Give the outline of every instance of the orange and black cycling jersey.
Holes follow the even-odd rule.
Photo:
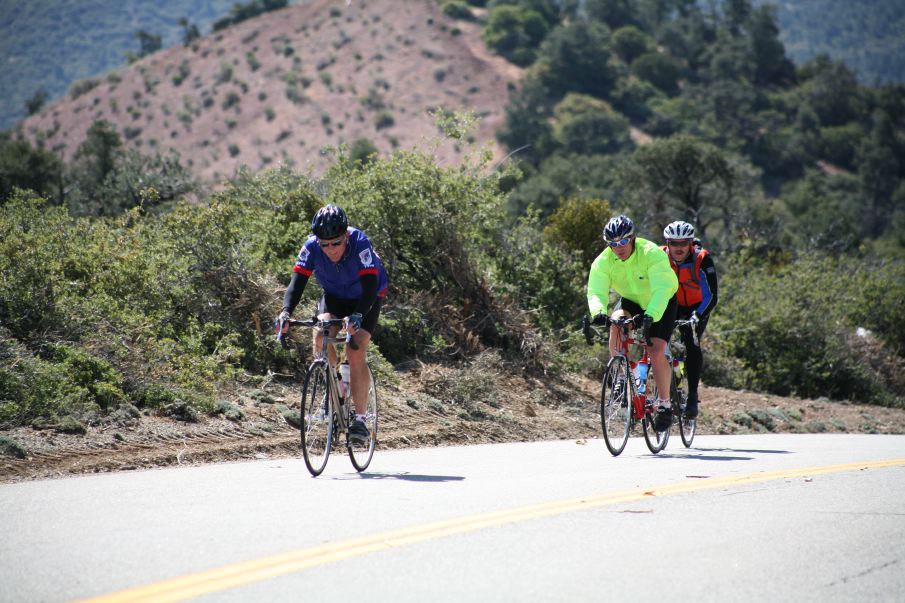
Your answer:
[[[693,309],[701,316],[707,316],[717,303],[717,277],[714,263],[708,252],[697,245],[680,265],[670,254],[670,264],[677,276],[679,283],[679,288],[676,295],[679,306]],[[664,246],[664,250],[668,249]]]

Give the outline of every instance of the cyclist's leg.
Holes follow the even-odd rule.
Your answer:
[[[659,321],[652,323],[650,330],[651,343],[650,354],[654,380],[657,386],[658,396],[658,415],[663,415],[663,417],[658,416],[656,430],[662,431],[668,428],[671,421],[671,409],[670,396],[672,369],[666,355],[667,346],[673,330],[677,309],[676,297],[672,296],[662,316]]]
[[[370,374],[367,363],[367,352],[373,331],[376,327],[379,316],[382,300],[378,297],[371,309],[363,318],[361,330],[353,337],[358,349],[353,349],[347,345],[346,358],[350,366],[350,382],[356,413],[360,415],[367,411],[368,395],[368,390],[370,386]]]
[[[367,398],[370,381],[370,375],[366,359],[366,354],[371,338],[371,333],[362,328],[356,335],[355,339],[358,347],[356,351],[350,348],[346,350],[346,358],[350,367],[350,382],[356,414],[364,414],[367,410]]]
[[[320,320],[329,320],[334,318],[334,308],[331,307],[335,302],[329,299],[323,294],[317,305],[317,318]],[[313,356],[316,358],[320,356],[322,345],[322,333],[320,329],[314,329],[313,336]],[[335,348],[331,345],[328,349],[328,357],[329,365],[335,367],[337,361]],[[332,327],[329,334],[333,336],[339,331],[338,327]]]
[[[631,317],[642,310],[634,301],[624,298],[620,298],[616,303],[610,318],[615,319]],[[609,347],[610,357],[621,354],[622,346],[622,334],[620,329],[611,325],[610,330]]]
[[[698,390],[701,372],[703,365],[703,351],[700,345],[701,338],[707,323],[707,319],[702,319],[697,325],[698,344],[695,344],[694,339],[691,335],[691,327],[687,327],[687,337],[683,329],[683,339],[685,343],[687,351],[686,358],[686,373],[688,380],[688,391],[689,399],[699,401],[698,396]]]
[[[668,342],[660,337],[651,337],[650,355],[652,365],[653,377],[657,385],[659,400],[669,399],[669,395],[671,374],[671,367],[665,355],[666,349]]]

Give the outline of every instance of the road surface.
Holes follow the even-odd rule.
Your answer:
[[[640,437],[631,439],[621,457],[612,458],[601,440],[552,442],[378,451],[367,473],[358,475],[344,455],[334,455],[322,477],[310,478],[301,459],[274,459],[0,485],[0,601],[75,601],[96,597],[102,601],[395,601],[656,601],[905,601],[905,435],[811,435],[698,436],[693,449],[684,449],[676,436],[661,455],[650,455]]]

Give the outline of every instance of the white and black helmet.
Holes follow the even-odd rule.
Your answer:
[[[603,230],[603,237],[606,242],[615,242],[634,234],[634,224],[631,219],[624,215],[619,215],[609,220]]]
[[[666,240],[690,240],[694,239],[695,233],[694,227],[689,223],[682,221],[675,221],[666,226],[663,232],[663,235]]]

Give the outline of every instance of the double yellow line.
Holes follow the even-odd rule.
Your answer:
[[[220,568],[84,600],[94,603],[122,603],[126,602],[157,603],[179,601],[252,583],[371,553],[500,525],[659,496],[815,475],[905,465],[904,458],[769,472],[695,480],[657,487],[646,490],[641,489],[576,498],[442,521],[359,538],[352,539],[225,566]]]

